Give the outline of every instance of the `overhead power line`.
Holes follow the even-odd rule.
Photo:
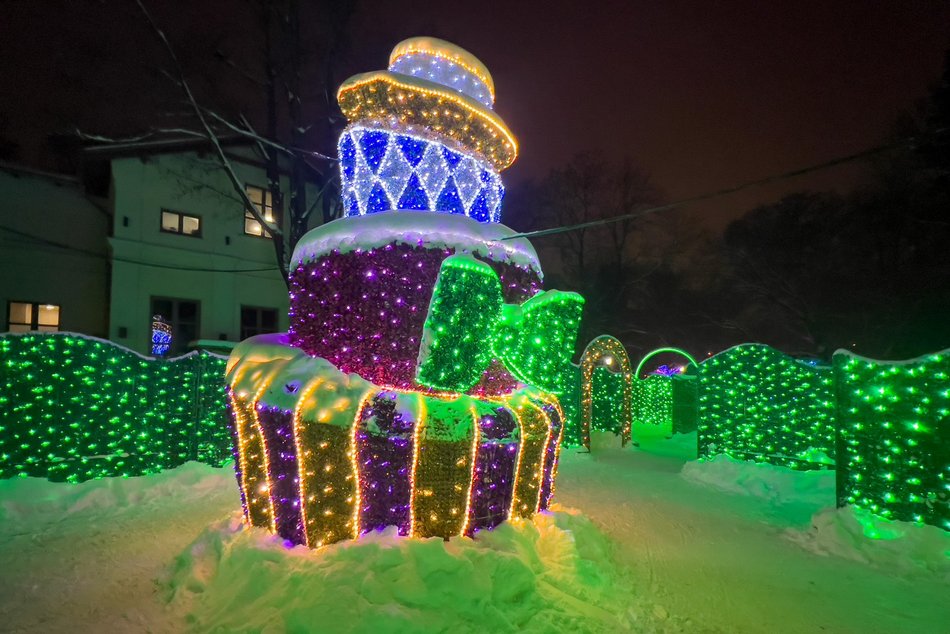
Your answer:
[[[570,225],[520,233],[501,238],[502,241],[520,238],[530,238],[547,236],[639,218],[647,215],[729,195],[751,188],[793,178],[884,153],[896,149],[913,145],[919,141],[921,137],[912,137],[892,143],[881,145],[819,163],[725,188],[627,214]],[[947,129],[937,129],[926,136],[940,135]]]
[[[116,261],[164,269],[195,272],[230,273],[243,273],[277,271],[278,267],[274,266],[255,268],[220,269],[207,267],[195,267],[156,263],[118,257],[111,258],[107,254],[59,242],[4,226],[0,226],[0,230],[25,238],[33,240],[41,244],[79,253],[87,256],[108,261]]]

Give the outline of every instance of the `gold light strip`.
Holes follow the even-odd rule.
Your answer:
[[[418,403],[418,408],[416,425],[413,436],[413,443],[412,466],[410,476],[410,520],[409,537],[413,537],[416,533],[415,518],[416,473],[418,463],[421,438],[422,431],[425,423],[426,415],[426,409],[424,397],[421,393],[417,393]]]
[[[517,499],[517,491],[520,477],[521,465],[525,447],[526,436],[524,424],[518,411],[518,407],[511,404],[511,412],[514,416],[519,429],[519,443],[514,476],[512,483],[512,496],[507,519],[512,521],[515,517],[515,510]]]
[[[471,520],[470,516],[472,499],[474,492],[476,477],[476,464],[477,456],[481,435],[478,416],[475,405],[473,402],[470,409],[473,419],[473,438],[470,456],[471,463],[470,478],[470,484],[468,494],[466,501],[464,520],[459,535],[464,536],[470,526]]]
[[[360,468],[359,463],[357,437],[362,418],[363,410],[368,400],[378,392],[374,389],[370,389],[363,395],[358,404],[351,430],[350,443],[351,441],[350,453],[351,463],[353,470],[353,475],[355,479],[353,521],[353,538],[357,539],[360,535],[361,486]]]
[[[546,411],[541,407],[529,402],[532,407],[536,408],[545,422],[546,433],[541,456],[539,462],[538,494],[536,503],[534,507],[534,513],[540,512],[541,498],[543,489],[545,466],[547,458],[548,446],[551,440],[551,421]]]
[[[323,377],[318,375],[301,390],[299,398],[295,406],[292,422],[292,428],[296,450],[298,473],[298,494],[305,544],[310,548],[308,525],[306,512],[307,500],[305,485],[307,479],[305,469],[305,459],[312,453],[312,449],[308,449],[305,453],[303,445],[300,440],[300,430],[302,410],[305,401],[320,385],[324,381]]]

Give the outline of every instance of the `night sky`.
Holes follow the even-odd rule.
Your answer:
[[[505,177],[510,184],[539,177],[581,150],[599,150],[609,157],[629,156],[652,176],[668,200],[675,200],[796,168],[877,145],[888,136],[900,111],[910,111],[940,74],[945,49],[950,48],[950,2],[771,2],[730,0],[715,3],[682,1],[560,2],[533,0],[468,3],[363,2],[351,24],[349,47],[338,71],[340,80],[352,73],[385,68],[390,47],[404,37],[433,34],[470,50],[488,66],[496,82],[496,109],[520,140],[521,156]],[[4,2],[0,38],[4,43],[0,66],[4,98],[0,103],[0,135],[21,143],[20,161],[42,165],[41,147],[46,134],[80,125],[88,130],[129,131],[143,127],[175,90],[153,68],[166,62],[131,1],[30,2]],[[239,52],[248,29],[248,2],[217,0],[201,3],[150,2],[158,19],[168,30],[195,81],[238,93],[247,87],[225,68],[206,61],[216,47]],[[857,170],[841,168],[695,207],[713,226],[785,191],[851,187]]]

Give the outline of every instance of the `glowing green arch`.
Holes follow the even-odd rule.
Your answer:
[[[620,340],[608,335],[601,335],[592,340],[585,349],[580,360],[582,375],[581,390],[582,394],[581,439],[585,447],[590,451],[590,431],[593,406],[592,402],[593,372],[598,367],[605,367],[614,372],[623,373],[624,383],[622,434],[622,447],[631,439],[633,386],[630,360]],[[613,359],[617,360],[619,368],[614,369]]]
[[[634,374],[635,377],[639,378],[642,369],[644,365],[649,359],[658,354],[665,353],[673,353],[678,354],[688,359],[694,366],[698,365],[695,359],[687,352],[679,348],[665,347],[650,351],[640,362]]]

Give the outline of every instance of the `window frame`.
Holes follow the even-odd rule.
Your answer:
[[[28,327],[27,332],[61,332],[62,316],[63,308],[61,304],[55,304],[51,302],[37,302],[22,300],[7,300],[6,318],[6,331],[11,332],[11,325],[24,326]],[[31,320],[29,324],[17,322],[11,323],[11,310],[13,304],[23,304],[30,305],[31,309]],[[52,326],[44,324],[39,324],[39,306],[54,306],[58,309],[56,326]],[[40,325],[49,328],[54,327],[56,330],[39,330]]]
[[[277,308],[257,305],[249,305],[241,304],[239,308],[239,339],[240,341],[259,334],[270,334],[278,332],[279,324],[279,312]],[[254,328],[255,332],[245,335],[245,326],[242,318],[245,310],[252,310],[256,311],[258,328]],[[274,331],[263,331],[263,326],[262,311],[273,311],[274,315]]]
[[[259,210],[262,216],[266,216],[266,210],[269,208],[273,215],[275,224],[281,225],[281,209],[277,208],[273,201],[273,193],[268,187],[261,187],[249,183],[245,183],[245,193],[250,200],[250,190],[252,189],[261,191],[261,198],[262,202]],[[272,237],[263,225],[261,226],[262,234],[249,233],[247,230],[247,221],[251,220],[260,224],[250,211],[245,208],[242,220],[242,234],[249,237],[261,239],[272,239]],[[265,205],[267,197],[271,197],[271,202],[269,206]]]
[[[165,208],[161,208],[159,216],[159,228],[161,233],[197,238],[203,238],[203,219],[202,215],[191,213]],[[164,228],[163,217],[165,213],[174,214],[178,217],[178,230],[176,231]],[[185,233],[183,230],[184,219],[186,217],[194,219],[198,221],[198,229],[197,233]]]

